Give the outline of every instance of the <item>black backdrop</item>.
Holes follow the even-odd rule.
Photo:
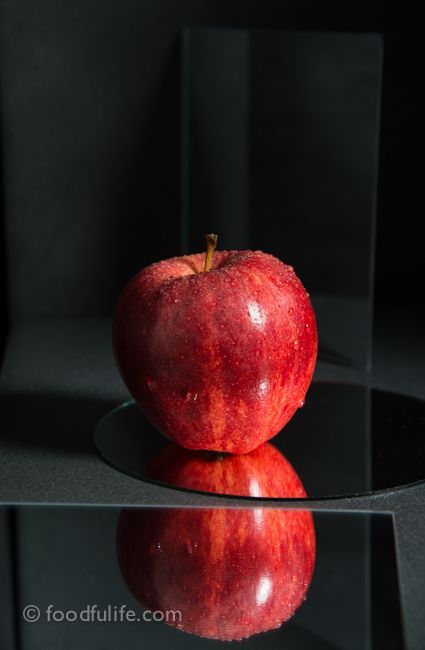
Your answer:
[[[377,242],[376,305],[393,307],[399,303],[422,305],[420,289],[423,275],[423,258],[418,230],[420,221],[418,190],[413,181],[418,143],[419,105],[417,91],[421,63],[418,45],[409,33],[385,30],[382,3],[363,5],[354,2],[338,7],[336,3],[245,1],[126,2],[93,0],[61,4],[52,0],[37,2],[3,0],[1,28],[1,72],[2,218],[5,279],[1,297],[11,320],[37,316],[110,315],[119,290],[134,271],[155,260],[176,254],[179,242],[181,89],[179,32],[186,25],[219,25],[268,28],[384,32],[384,71]]]

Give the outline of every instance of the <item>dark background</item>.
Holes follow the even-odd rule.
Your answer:
[[[177,254],[180,244],[181,176],[181,88],[180,31],[185,26],[220,26],[267,29],[368,32],[383,33],[384,55],[375,282],[376,313],[386,324],[395,321],[399,336],[410,339],[410,321],[396,317],[403,309],[413,310],[419,332],[423,307],[424,258],[420,233],[422,199],[416,171],[420,164],[419,116],[422,112],[418,96],[422,74],[422,45],[409,30],[397,31],[384,24],[383,2],[365,3],[296,2],[261,0],[126,0],[83,0],[65,3],[60,0],[2,0],[0,26],[0,137],[1,159],[0,190],[1,209],[0,254],[3,276],[0,291],[0,307],[4,308],[1,334],[3,346],[8,332],[19,332],[10,338],[10,363],[3,380],[7,387],[16,365],[16,387],[35,388],[44,396],[47,388],[56,390],[54,401],[43,401],[38,393],[18,414],[25,421],[18,433],[25,445],[31,440],[63,453],[63,465],[54,457],[55,475],[38,466],[47,487],[56,496],[69,479],[64,469],[73,461],[81,467],[81,483],[93,497],[92,475],[81,460],[91,444],[91,430],[108,405],[91,400],[97,391],[116,400],[121,388],[112,382],[109,361],[97,356],[98,327],[78,329],[72,320],[63,335],[40,323],[26,330],[20,324],[39,318],[109,317],[122,285],[137,269],[156,260]],[[8,500],[21,479],[28,493],[33,490],[32,474],[19,456],[16,465],[22,475],[17,480],[12,464]],[[73,385],[73,401],[58,401],[58,362],[64,365],[62,391]],[[43,553],[43,544],[32,544],[37,523],[25,531],[36,556]],[[46,431],[34,431],[26,425],[30,420],[47,423]],[[84,344],[78,357],[69,342],[79,338]],[[109,344],[109,329],[102,330],[106,348]],[[415,345],[410,358],[418,356]],[[89,371],[96,366],[98,374]]]
[[[38,3],[4,1],[1,38],[2,178],[2,219],[5,279],[2,286],[2,304],[7,307],[8,321],[41,316],[98,316],[110,314],[119,291],[130,275],[149,262],[176,254],[179,242],[181,89],[179,32],[184,26],[215,25],[259,28],[382,32],[384,36],[384,67],[381,132],[375,299],[378,308],[395,307],[399,304],[422,306],[423,257],[418,232],[420,218],[413,169],[417,165],[419,105],[416,95],[420,69],[419,46],[409,33],[385,30],[382,2],[364,6],[354,2],[342,8],[333,3],[291,2],[125,2],[92,2],[60,3],[47,0]]]

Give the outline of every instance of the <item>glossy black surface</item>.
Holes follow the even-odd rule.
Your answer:
[[[190,635],[159,622],[117,622],[47,621],[46,611],[50,604],[53,610],[80,612],[92,604],[102,611],[109,606],[119,608],[123,605],[140,617],[143,610],[127,589],[120,572],[116,552],[116,530],[120,508],[16,507],[0,511],[0,540],[9,540],[9,558],[15,569],[14,580],[2,588],[10,590],[9,597],[14,606],[10,614],[10,624],[15,626],[19,640],[19,646],[24,650],[67,647],[82,650],[105,647],[111,650],[124,647],[191,648],[196,649],[223,647],[221,643]],[[289,650],[330,650],[336,648],[347,650],[403,650],[392,522],[390,516],[347,513],[314,513],[317,551],[315,569],[307,597],[290,620],[277,630],[260,634],[238,644],[251,648],[285,648]],[[36,605],[40,611],[40,620],[30,623],[24,621],[22,613],[27,605]],[[380,556],[385,558],[385,573],[380,562]]]
[[[291,463],[300,477],[309,497],[323,497],[355,494],[391,488],[425,480],[425,402],[413,398],[360,386],[330,383],[312,383],[305,404],[282,431],[271,441]],[[167,443],[166,439],[153,428],[132,401],[112,411],[99,422],[95,432],[95,444],[102,458],[118,470],[142,479],[146,465]]]

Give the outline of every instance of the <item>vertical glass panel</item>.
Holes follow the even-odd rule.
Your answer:
[[[185,252],[193,252],[203,245],[201,237],[206,232],[219,232],[220,248],[247,248],[251,245],[250,226],[250,195],[249,191],[250,175],[250,35],[249,31],[223,29],[186,30],[183,39],[183,93],[184,97],[183,124],[183,245]]]
[[[318,319],[321,360],[362,369],[370,369],[373,286],[375,215],[381,69],[381,41],[378,35],[218,29],[186,29],[183,39],[183,104],[182,245],[185,251],[199,251],[202,245],[201,236],[206,232],[219,232],[221,248],[252,248],[267,251],[293,266],[310,293]]]

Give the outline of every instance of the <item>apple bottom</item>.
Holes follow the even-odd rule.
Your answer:
[[[165,622],[186,632],[221,641],[241,640],[254,634],[277,628],[291,617],[303,601],[312,578],[315,559],[315,534],[311,512],[254,508],[250,509],[150,510],[125,510],[121,514],[117,530],[117,555],[122,574],[130,591],[143,606],[153,611],[179,611],[181,616]]]

